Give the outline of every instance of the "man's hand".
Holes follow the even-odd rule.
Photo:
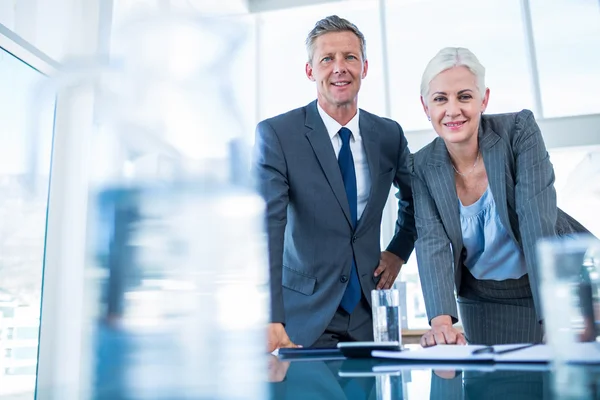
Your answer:
[[[462,333],[457,329],[453,327],[451,317],[448,315],[441,315],[431,319],[431,329],[421,337],[420,343],[422,347],[429,347],[440,344],[449,344],[466,345],[466,340],[463,333]]]
[[[269,323],[268,327],[267,338],[268,343],[267,350],[269,353],[279,348],[289,348],[302,347],[295,344],[291,341],[286,332],[283,324],[279,323]]]
[[[376,277],[381,275],[380,281],[378,282],[377,289],[390,289],[394,283],[400,271],[401,266],[405,263],[401,258],[394,254],[388,251],[381,252],[379,267],[375,270],[374,275]]]

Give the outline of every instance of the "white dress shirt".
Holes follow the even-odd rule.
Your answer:
[[[369,169],[363,145],[359,127],[359,117],[360,111],[357,111],[356,115],[344,126],[352,132],[350,144],[354,162],[357,185],[357,220],[359,220],[366,206],[369,197],[371,186]],[[322,119],[330,137],[336,157],[338,157],[342,144],[342,140],[338,133],[342,126],[324,111],[321,106],[317,103],[318,111]]]

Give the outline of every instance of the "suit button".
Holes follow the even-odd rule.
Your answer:
[[[357,237],[355,236],[352,237],[352,241],[354,244],[357,240]]]
[[[342,275],[340,278],[340,282],[342,283],[346,283],[348,281],[348,277],[346,275]]]

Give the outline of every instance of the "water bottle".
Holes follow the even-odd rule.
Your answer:
[[[101,63],[82,60],[71,64],[54,80],[61,99],[75,103],[80,92],[93,93],[93,131],[90,179],[85,299],[84,360],[91,375],[85,397],[93,399],[256,399],[266,397],[265,328],[268,322],[268,271],[263,201],[254,189],[249,173],[248,148],[233,93],[235,78],[229,68],[244,38],[243,25],[226,18],[173,13],[137,15],[116,32],[122,57]],[[70,129],[78,129],[78,115],[73,114]]]

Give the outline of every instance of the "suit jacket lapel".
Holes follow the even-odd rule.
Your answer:
[[[514,234],[510,223],[507,204],[505,159],[504,150],[501,144],[500,137],[485,122],[483,118],[479,131],[479,144],[488,177],[488,181],[500,219],[506,230],[514,241],[518,243]]]
[[[374,122],[367,113],[361,113],[359,119],[359,127],[370,175],[370,181],[371,183],[369,197],[364,211],[358,222],[357,229],[366,224],[372,212],[373,203],[371,200],[374,194],[378,189],[376,186],[378,182],[380,149],[379,132],[375,129],[375,124]]]
[[[349,224],[352,225],[350,210],[343,181],[337,160],[329,135],[317,109],[316,100],[306,107],[306,113],[305,126],[311,129],[305,134],[312,147],[320,165],[333,192],[344,213]]]
[[[452,243],[453,247],[453,251],[461,252],[463,247],[462,234],[458,198],[456,190],[454,171],[445,143],[439,138],[437,138],[428,163],[428,167],[426,171],[426,178],[429,183],[431,194],[435,202],[443,224]],[[454,254],[455,263],[459,258],[460,254]]]

